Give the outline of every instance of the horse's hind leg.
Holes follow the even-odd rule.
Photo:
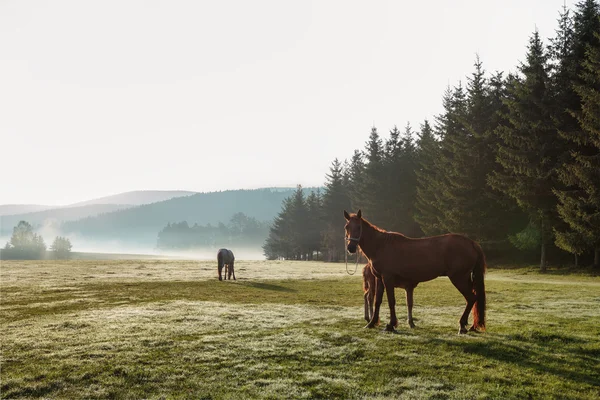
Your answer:
[[[230,268],[231,268],[231,272],[233,276],[233,280],[236,280],[235,275],[234,262],[232,262]]]
[[[468,332],[466,327],[468,323],[468,318],[471,311],[476,300],[476,296],[473,292],[473,285],[471,277],[471,272],[463,275],[450,277],[450,280],[463,296],[464,296],[467,303],[464,311],[459,321],[460,327],[459,334],[465,334]]]

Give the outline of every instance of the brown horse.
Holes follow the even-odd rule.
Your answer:
[[[385,231],[362,218],[361,209],[355,214],[349,214],[344,209],[344,215],[347,221],[345,227],[348,252],[355,253],[358,246],[368,259],[372,272],[376,278],[376,290],[375,309],[366,327],[372,328],[378,324],[384,289],[386,293],[390,310],[390,322],[385,329],[392,332],[398,323],[395,311],[394,287],[404,287],[406,292],[409,326],[414,327],[412,318],[413,292],[418,283],[428,281],[441,276],[448,276],[453,284],[465,298],[467,305],[459,321],[460,326],[459,333],[467,333],[468,316],[473,309],[474,319],[471,331],[485,330],[485,311],[486,301],[484,281],[486,266],[484,253],[478,244],[465,236],[457,234],[448,234],[417,239],[407,237],[399,233]]]
[[[374,301],[376,288],[376,279],[371,269],[370,264],[366,264],[363,268],[362,275],[363,273],[363,282],[364,304],[364,316],[366,321],[369,323],[373,314]]]
[[[363,267],[363,282],[364,304],[364,314],[366,322],[370,322],[372,317],[374,313],[374,302],[376,291],[376,278],[372,271],[370,262]],[[412,290],[407,289],[401,284],[403,283],[398,282],[395,287],[405,288],[407,291],[407,303],[410,301],[412,311]],[[412,317],[408,320],[412,327],[414,327],[414,323],[412,323]],[[379,320],[376,322],[379,323]],[[410,296],[408,295],[410,292]]]

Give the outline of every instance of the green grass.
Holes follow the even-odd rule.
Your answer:
[[[385,299],[382,308],[382,328],[364,329],[360,275],[346,276],[344,265],[296,262],[236,262],[237,281],[217,282],[215,262],[142,260],[122,261],[72,261],[2,262],[0,271],[1,287],[1,398],[195,398],[218,399],[263,398],[458,399],[521,398],[594,399],[600,397],[600,278],[591,276],[539,275],[531,269],[491,270],[487,277],[488,305],[488,333],[457,336],[459,318],[465,302],[447,279],[441,278],[419,285],[415,292],[415,330],[401,322],[396,335],[381,331],[390,314]],[[402,320],[406,314],[403,290],[397,289],[397,311]]]

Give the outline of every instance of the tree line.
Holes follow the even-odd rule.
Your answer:
[[[26,221],[20,221],[13,229],[11,237],[2,250],[2,259],[43,259],[47,258],[47,247],[42,236],[34,232],[31,224]],[[68,238],[60,236],[56,236],[50,248],[52,258],[59,259],[66,259],[70,258],[72,248],[72,244]]]
[[[269,231],[269,224],[248,216],[241,212],[237,212],[231,218],[227,225],[220,222],[216,225],[209,224],[203,225],[195,224],[191,226],[185,221],[174,223],[168,223],[158,234],[157,247],[161,249],[177,249],[181,250],[229,246],[233,245],[250,247],[262,244],[265,240]]]
[[[544,44],[537,30],[530,36],[524,61],[519,64],[516,73],[487,73],[478,56],[474,63],[474,70],[466,80],[446,89],[442,98],[443,111],[432,122],[425,120],[416,131],[409,123],[401,130],[394,126],[384,139],[374,126],[363,150],[357,150],[345,161],[333,160],[323,193],[314,192],[305,199],[300,190],[284,201],[263,248],[267,258],[310,259],[318,254],[325,260],[338,261],[343,255],[342,210],[361,210],[370,221],[386,229],[401,232],[409,236],[435,235],[450,232],[462,233],[480,242],[489,253],[516,250],[537,252],[542,271],[546,267],[548,254],[572,254],[576,265],[581,256],[600,266],[600,6],[597,0],[582,0],[572,11],[564,7],[559,15],[555,36]]]

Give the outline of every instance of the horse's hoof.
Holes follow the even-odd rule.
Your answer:
[[[395,332],[395,329],[393,325],[391,324],[387,324],[385,330],[387,332]]]
[[[409,326],[412,330],[413,329],[417,326],[412,322],[409,322]]]
[[[473,326],[470,327],[469,332],[479,333],[483,333],[473,325]]]
[[[467,334],[468,332],[466,328],[465,327],[461,327],[459,330],[459,335],[463,334]]]

